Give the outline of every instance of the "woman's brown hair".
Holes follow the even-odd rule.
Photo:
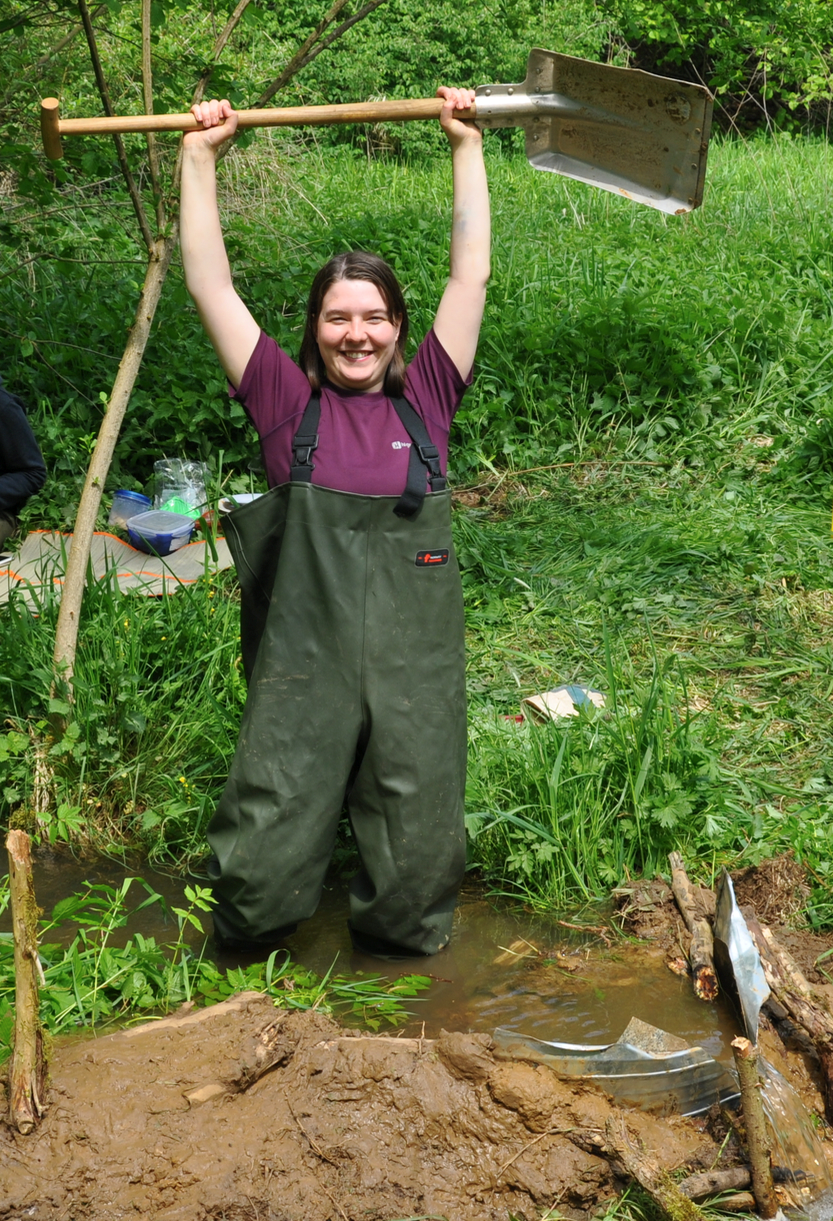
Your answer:
[[[363,251],[353,251],[334,256],[317,273],[312,284],[308,301],[305,330],[301,345],[299,361],[313,391],[318,392],[327,373],[320,354],[316,337],[318,320],[326,293],[333,284],[342,280],[365,280],[375,284],[383,298],[392,321],[399,324],[400,329],[394,354],[386,370],[384,392],[390,396],[400,397],[404,394],[405,380],[404,351],[408,336],[409,324],[407,309],[400,285],[388,263],[377,255]]]

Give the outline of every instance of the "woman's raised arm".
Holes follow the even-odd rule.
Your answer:
[[[435,334],[462,376],[467,377],[473,365],[485,303],[487,285],[490,273],[490,213],[488,187],[482,150],[482,132],[473,124],[452,118],[452,110],[470,107],[474,100],[473,90],[442,88],[437,91],[445,102],[439,120],[452,146],[453,212],[450,252],[450,276],[439,305],[434,324]]]
[[[196,305],[202,322],[230,382],[237,388],[259,338],[260,328],[234,288],[222,233],[217,202],[215,161],[217,148],[235,132],[238,118],[226,100],[205,102],[193,107],[193,113],[203,124],[202,129],[185,135],[184,139],[181,196],[181,250],[186,286]]]

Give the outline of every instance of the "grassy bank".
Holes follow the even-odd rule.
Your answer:
[[[472,858],[503,888],[541,903],[578,901],[643,870],[662,867],[669,847],[679,847],[706,873],[793,847],[814,871],[813,918],[831,920],[830,625],[833,579],[829,515],[833,433],[833,265],[828,236],[833,215],[833,155],[824,143],[782,139],[713,147],[705,208],[689,217],[668,218],[494,154],[489,160],[495,219],[495,268],[477,375],[456,426],[451,464],[461,497],[455,515],[468,615],[471,746],[467,812]],[[234,581],[225,577],[159,600],[125,596],[106,584],[87,592],[78,667],[78,703],[67,740],[52,746],[45,736],[54,605],[2,610],[0,665],[7,718],[0,741],[2,816],[31,803],[35,754],[46,750],[55,796],[43,833],[90,843],[140,842],[153,853],[180,860],[195,856],[229,761],[244,696],[239,666]],[[417,336],[427,328],[445,275],[449,184],[445,165],[397,166],[362,161],[335,150],[306,156],[265,138],[227,165],[224,204],[238,285],[267,329],[294,352],[310,274],[335,247],[367,245],[391,257],[407,288]],[[99,258],[131,253],[102,203],[69,195],[61,233],[73,232],[87,266],[38,263],[0,280],[0,324],[14,341],[8,381],[29,391],[53,474],[51,488],[28,512],[33,524],[68,521],[133,296],[131,273]],[[168,287],[119,451],[113,486],[140,486],[161,453],[224,461],[230,480],[258,486],[254,440],[224,390],[176,272]],[[541,729],[511,720],[523,696],[572,680],[605,692],[605,712]],[[85,307],[92,321],[87,348],[75,343],[74,321]]]

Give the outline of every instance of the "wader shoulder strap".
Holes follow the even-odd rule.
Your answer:
[[[320,395],[312,395],[305,409],[301,422],[292,442],[293,459],[290,469],[290,482],[311,482],[314,465],[312,455],[319,445],[318,429],[321,409]]]
[[[412,442],[410,452],[406,486],[393,512],[398,516],[406,518],[414,517],[420,511],[426,492],[426,467],[428,471],[428,480],[432,492],[445,490],[447,485],[440,468],[438,448],[432,443],[424,422],[405,398],[392,398],[393,405]]]
[[[447,485],[441,471],[438,448],[433,444],[423,420],[405,398],[391,398],[394,408],[411,441],[406,487],[393,511],[397,516],[405,518],[415,517],[421,508],[426,494],[426,468],[432,492],[445,490]],[[298,429],[292,441],[293,460],[290,469],[290,482],[311,482],[314,466],[312,456],[319,443],[318,429],[321,407],[319,395],[313,395],[308,402]]]

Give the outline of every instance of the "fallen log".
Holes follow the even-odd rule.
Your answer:
[[[751,1182],[750,1169],[746,1166],[736,1166],[720,1170],[714,1170],[689,1176],[679,1183],[680,1190],[688,1197],[695,1200],[727,1191],[734,1191],[747,1188]]]
[[[612,1153],[625,1170],[627,1175],[639,1183],[652,1199],[663,1215],[671,1221],[704,1221],[704,1215],[700,1208],[675,1184],[668,1172],[659,1167],[646,1153],[636,1148],[630,1138],[623,1118],[614,1119],[611,1115],[606,1121],[605,1134],[608,1156]]]
[[[774,997],[790,1016],[809,1036],[819,1059],[821,1086],[825,1115],[828,1123],[833,1123],[833,1018],[821,1002],[815,998],[811,987],[790,954],[777,940],[772,932],[747,915],[747,925],[760,955],[767,982]]]
[[[35,1130],[44,1109],[47,1066],[42,1028],[40,1023],[38,981],[41,968],[38,955],[37,924],[39,913],[34,894],[29,836],[21,830],[10,830],[6,839],[9,867],[10,901],[13,928],[15,987],[15,1012],[13,1046],[9,1072],[9,1112],[11,1124],[24,1136]]]
[[[719,988],[714,962],[713,937],[711,927],[706,919],[697,912],[693,889],[685,871],[683,860],[679,853],[673,851],[668,857],[672,873],[672,890],[679,909],[691,937],[689,953],[695,995],[700,999],[711,1001],[717,998]]]
[[[739,1036],[732,1041],[735,1063],[738,1072],[743,1114],[753,1191],[759,1215],[766,1221],[776,1216],[778,1207],[774,1192],[769,1142],[761,1095],[761,1084],[758,1069],[758,1049],[745,1037]]]

